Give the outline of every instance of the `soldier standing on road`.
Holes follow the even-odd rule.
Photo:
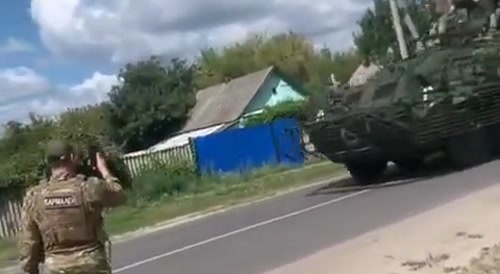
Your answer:
[[[45,261],[45,269],[51,274],[111,274],[111,268],[107,259],[105,246],[106,236],[103,226],[102,212],[105,207],[114,207],[124,204],[127,198],[117,179],[109,172],[104,159],[99,153],[97,157],[97,168],[105,180],[94,177],[87,177],[76,173],[77,164],[74,160],[74,152],[71,146],[63,141],[53,141],[48,144],[47,151],[47,161],[51,169],[52,174],[49,180],[44,184],[40,184],[29,189],[24,199],[22,213],[22,228],[19,234],[19,243],[21,266],[25,274],[39,274],[38,266]]]

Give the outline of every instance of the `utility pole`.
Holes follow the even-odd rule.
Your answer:
[[[409,55],[408,52],[407,46],[405,42],[401,21],[399,14],[398,6],[397,5],[396,0],[389,0],[392,17],[394,29],[395,29],[396,35],[400,50],[401,57],[403,60],[408,58]]]

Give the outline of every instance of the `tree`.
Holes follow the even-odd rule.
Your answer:
[[[157,57],[152,57],[147,60],[132,64],[127,64],[120,72],[118,77],[122,82],[118,85],[114,86],[109,94],[110,102],[106,105],[109,112],[108,120],[110,125],[110,134],[115,142],[122,144],[126,151],[132,151],[146,148],[164,139],[181,128],[188,117],[188,112],[196,103],[195,92],[196,88],[194,80],[195,72],[195,66],[187,64],[186,60],[172,59],[167,66],[163,66]]]
[[[272,65],[276,66],[282,71],[296,81],[303,84],[307,90],[312,91],[322,89],[329,81],[331,73],[335,74],[337,79],[345,83],[360,63],[356,52],[352,51],[334,54],[326,47],[321,50],[316,50],[312,42],[303,36],[293,32],[289,32],[271,36],[255,35],[243,42],[230,45],[219,51],[211,48],[202,51],[198,59],[199,69],[197,77],[199,87],[205,87],[217,84],[229,79],[236,78]]]
[[[99,139],[101,143],[112,147],[112,141],[110,137],[111,128],[109,122],[109,112],[106,103],[99,103],[101,104],[87,105],[82,107],[67,109],[65,112],[61,113],[57,119],[57,125],[56,134],[65,138],[73,139],[77,140],[80,139],[78,143],[85,145],[85,138],[79,138],[79,136],[92,136],[92,138]]]
[[[361,32],[353,35],[353,39],[359,53],[362,57],[371,61],[382,63],[386,60],[388,48],[391,46],[397,60],[400,56],[399,49],[397,45],[396,35],[393,26],[392,19],[388,0],[374,0],[374,9],[367,9],[362,17],[357,23],[360,28]],[[418,32],[421,36],[429,30],[430,26],[430,15],[416,3],[408,1],[407,10],[399,10],[403,19],[403,11],[408,12],[415,24]],[[408,44],[411,36],[409,30],[402,21],[405,38]],[[411,49],[413,44],[409,44]]]
[[[0,186],[14,186],[18,187],[37,183],[39,179],[41,179],[38,168],[41,161],[43,160],[44,142],[54,134],[55,130],[55,124],[52,120],[30,113],[30,122],[24,123],[9,121],[4,127],[4,136],[0,140]]]
[[[399,48],[395,47],[394,46],[397,40],[392,24],[389,3],[388,1],[374,0],[374,9],[367,9],[361,19],[357,21],[357,23],[361,30],[359,34],[353,34],[353,39],[360,55],[372,61],[379,61],[385,59],[389,47],[393,47],[393,50],[399,54]]]

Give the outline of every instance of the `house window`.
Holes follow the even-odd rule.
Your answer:
[[[277,94],[277,90],[276,87],[273,87],[272,90],[272,94],[276,95]]]

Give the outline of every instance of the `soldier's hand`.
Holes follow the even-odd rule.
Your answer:
[[[98,152],[96,155],[96,164],[97,168],[103,177],[105,178],[111,175],[107,166],[106,160],[105,159],[102,154]]]

